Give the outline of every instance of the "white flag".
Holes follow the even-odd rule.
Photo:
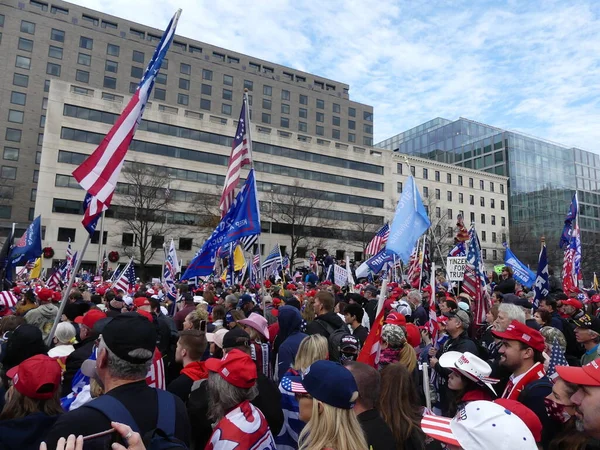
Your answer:
[[[347,278],[349,285],[353,288],[355,284],[355,282],[353,278],[350,264],[350,260],[349,255],[346,255],[346,262]]]

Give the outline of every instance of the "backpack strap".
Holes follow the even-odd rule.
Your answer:
[[[137,424],[125,406],[117,399],[110,395],[103,395],[86,404],[82,407],[94,408],[104,414],[109,420],[126,424],[130,426],[134,432],[140,432]]]
[[[316,321],[328,334],[327,338],[332,335],[335,330],[329,323],[321,319],[315,319],[315,323]]]
[[[167,391],[159,389],[156,389],[158,402],[158,413],[157,428],[161,429],[167,436],[174,436],[175,432],[175,420],[176,412],[175,399],[173,395]]]

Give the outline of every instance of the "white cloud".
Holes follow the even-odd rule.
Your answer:
[[[177,31],[185,36],[347,83],[353,100],[374,106],[376,142],[438,116],[454,119],[460,116],[497,126],[516,129],[548,139],[594,151],[600,139],[600,89],[600,60],[598,56],[600,45],[600,5],[590,0],[566,4],[558,0],[539,2],[403,2],[388,0],[315,1],[259,0],[250,3],[239,0],[223,2],[156,0],[149,9],[147,0],[76,0],[76,3],[159,28],[164,27],[171,14],[180,6],[184,11]]]

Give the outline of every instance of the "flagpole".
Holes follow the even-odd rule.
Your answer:
[[[98,272],[101,271],[102,256],[103,242],[104,224],[105,214],[105,210],[103,210],[101,215],[100,224],[100,233],[98,245],[98,251],[97,260],[96,273],[98,276]]]
[[[76,275],[78,272],[85,253],[88,246],[91,240],[91,237],[89,233],[87,233],[87,237],[85,241],[81,250],[80,255],[76,262],[75,266],[72,271],[67,288],[63,290],[63,294],[61,302],[53,325],[46,342],[48,346],[51,346],[54,335],[57,327],[61,320],[68,298],[68,296],[73,286]]]
[[[424,235],[424,236],[422,248],[423,255],[423,259],[420,264],[419,283],[419,291],[421,291],[422,283],[423,269],[423,265],[425,257],[424,252],[427,238],[427,234]],[[418,258],[418,253],[417,256]]]

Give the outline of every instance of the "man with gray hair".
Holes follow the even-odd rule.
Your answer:
[[[411,290],[407,295],[407,300],[411,306],[412,310],[412,322],[417,326],[424,326],[429,319],[429,314],[425,309],[422,304],[422,297],[421,293],[417,290]]]
[[[521,307],[511,303],[501,303],[499,307],[497,319],[493,322],[493,330],[500,332],[504,332],[512,321],[515,320],[522,323],[526,323],[526,315]]]
[[[185,405],[179,398],[168,392],[148,387],[146,383],[146,377],[152,361],[156,343],[156,334],[155,327],[147,318],[137,313],[124,313],[113,318],[105,319],[106,323],[100,328],[100,337],[96,353],[96,372],[100,382],[104,387],[105,394],[79,408],[60,416],[45,439],[48,448],[56,448],[58,439],[72,434],[85,436],[111,429],[111,421],[122,421],[123,414],[129,414],[130,423],[125,423],[138,431],[142,437],[158,427],[168,433],[162,413],[166,412],[174,417],[172,436],[189,446],[190,426]],[[85,449],[110,448],[112,434],[91,440]]]

